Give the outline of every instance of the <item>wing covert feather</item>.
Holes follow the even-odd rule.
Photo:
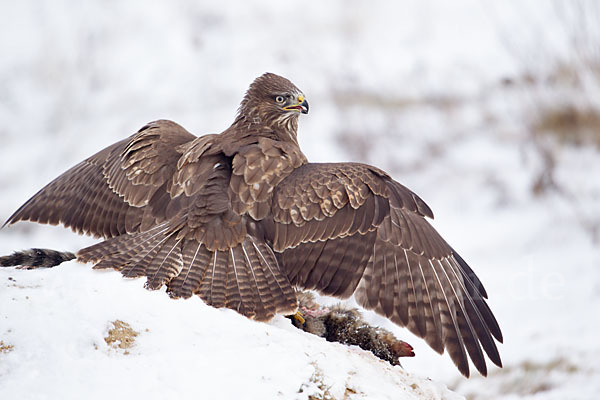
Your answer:
[[[148,212],[142,209],[159,190],[166,190],[166,184],[176,168],[176,162],[181,154],[176,147],[196,137],[174,122],[162,120],[147,124],[135,134],[104,149],[68,170],[43,188],[25,203],[7,220],[6,224],[12,224],[19,221],[28,221],[51,224],[62,224],[77,232],[107,238],[140,230],[145,219],[150,221],[144,225],[150,226],[160,221],[163,217]]]

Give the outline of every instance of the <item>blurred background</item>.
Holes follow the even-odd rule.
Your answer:
[[[375,164],[420,195],[434,209],[436,229],[457,249],[482,279],[490,296],[490,303],[503,329],[505,342],[500,348],[505,368],[492,368],[488,378],[463,379],[446,355],[440,356],[407,332],[373,315],[368,316],[414,346],[418,357],[402,362],[407,370],[442,382],[470,399],[592,399],[600,392],[600,348],[597,337],[600,326],[600,3],[594,0],[503,1],[441,0],[290,2],[254,1],[227,2],[169,1],[1,1],[0,6],[0,219],[4,220],[40,188],[68,168],[106,146],[129,135],[149,121],[163,118],[175,120],[196,135],[220,132],[230,124],[246,88],[254,78],[267,71],[287,77],[306,93],[312,111],[300,120],[300,144],[310,161],[357,161]],[[64,230],[23,223],[0,230],[0,254],[34,246],[75,250],[93,241]]]

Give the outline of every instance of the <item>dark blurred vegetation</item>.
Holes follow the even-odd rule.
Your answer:
[[[512,53],[524,72],[520,80],[515,83],[520,85],[529,104],[531,115],[526,121],[534,148],[538,151],[544,164],[537,177],[533,181],[532,190],[535,195],[541,195],[550,190],[561,190],[553,176],[558,162],[557,154],[561,146],[593,146],[600,149],[600,2],[593,0],[553,0],[552,5],[558,25],[544,26],[545,31],[532,25],[528,43],[520,43],[507,33],[499,30],[508,51]],[[561,51],[555,48],[556,42],[552,39],[558,34],[566,41],[567,47]]]

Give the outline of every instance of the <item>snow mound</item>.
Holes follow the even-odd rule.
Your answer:
[[[173,398],[248,399],[461,399],[442,385],[392,366],[355,346],[350,347],[333,343],[294,328],[286,318],[280,316],[268,324],[252,321],[230,310],[211,308],[198,299],[172,300],[162,291],[152,292],[143,289],[143,280],[126,280],[114,271],[92,271],[89,266],[68,262],[54,269],[26,271],[9,268],[0,270],[0,341],[0,390],[7,399],[71,398],[106,399],[134,398],[155,399]]]

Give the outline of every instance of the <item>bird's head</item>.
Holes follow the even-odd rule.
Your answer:
[[[281,125],[290,128],[294,128],[297,123],[297,119],[300,114],[308,114],[309,106],[305,96],[294,84],[287,79],[272,73],[266,73],[255,79],[247,91],[238,111],[238,120],[241,116],[246,122],[254,122],[270,126],[275,125]]]

